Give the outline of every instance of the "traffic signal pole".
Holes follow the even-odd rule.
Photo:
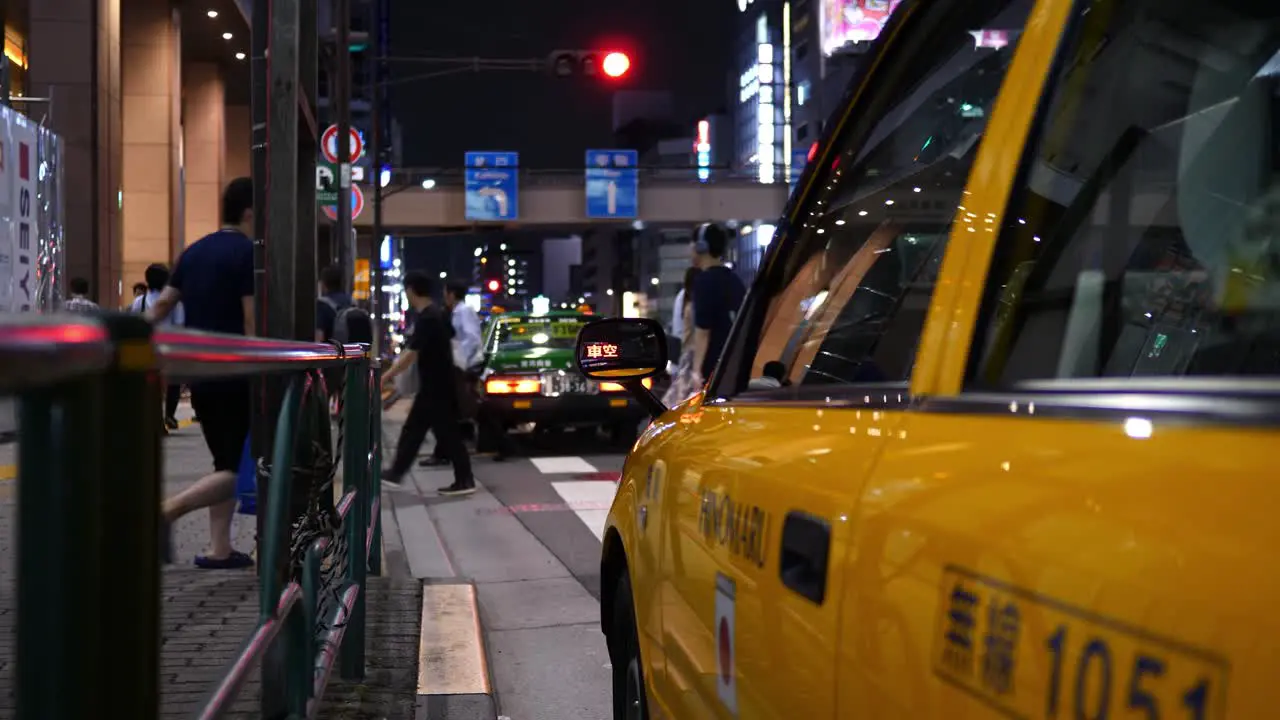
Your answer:
[[[314,89],[317,62],[316,45],[308,36],[315,36],[315,4],[304,0],[274,0],[253,3],[251,26],[252,78],[252,174],[254,183],[255,327],[259,335],[287,339],[305,339],[313,336],[316,265],[314,214],[314,197],[316,140]],[[283,388],[277,380],[254,381],[251,447],[254,458],[271,457],[274,420],[283,397]],[[278,643],[268,650],[261,663],[260,717],[270,720],[287,717],[284,646]],[[288,524],[276,546],[283,550],[277,557],[258,556],[264,572],[274,573],[277,579],[288,578]],[[269,547],[263,519],[269,516],[270,478],[260,477],[257,492],[258,547]]]

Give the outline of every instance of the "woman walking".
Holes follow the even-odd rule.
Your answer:
[[[669,386],[663,397],[664,404],[671,408],[681,403],[700,389],[697,385],[697,371],[694,360],[694,345],[692,338],[694,329],[693,312],[693,288],[695,280],[701,271],[698,267],[689,267],[686,271],[684,279],[683,290],[677,298],[681,305],[677,310],[683,319],[679,358]]]

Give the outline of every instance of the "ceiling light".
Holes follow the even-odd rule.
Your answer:
[[[233,34],[229,32],[226,32],[222,34],[222,38],[225,40],[230,40],[233,38]]]
[[[235,55],[235,59],[240,60],[244,60],[246,56],[245,53],[241,52],[237,52]]]
[[[215,10],[208,10],[207,14],[209,18],[214,18],[218,17],[218,12]]]

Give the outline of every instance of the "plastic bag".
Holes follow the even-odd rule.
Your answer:
[[[250,439],[247,436],[237,474],[236,489],[236,495],[238,502],[238,513],[248,515],[256,515],[257,473],[257,464],[252,456]]]

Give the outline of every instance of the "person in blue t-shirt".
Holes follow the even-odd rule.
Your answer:
[[[252,240],[254,191],[250,178],[239,178],[229,183],[222,197],[222,228],[189,245],[178,259],[167,286],[146,313],[153,322],[163,322],[181,301],[185,314],[185,326],[190,329],[237,335],[254,335],[254,245]],[[231,547],[231,523],[234,515],[237,472],[250,426],[251,403],[248,379],[204,381],[191,386],[191,402],[213,460],[214,471],[163,503],[162,513],[165,562],[169,561],[168,530],[177,519],[202,507],[209,510],[210,542],[207,554],[195,557],[195,566],[208,569],[246,568],[254,564],[250,556]]]
[[[694,265],[701,269],[693,284],[693,313],[694,327],[692,338],[694,349],[694,367],[697,373],[695,385],[703,385],[713,370],[725,345],[746,291],[742,281],[723,261],[729,240],[729,233],[719,224],[705,223],[696,230],[694,246]]]

